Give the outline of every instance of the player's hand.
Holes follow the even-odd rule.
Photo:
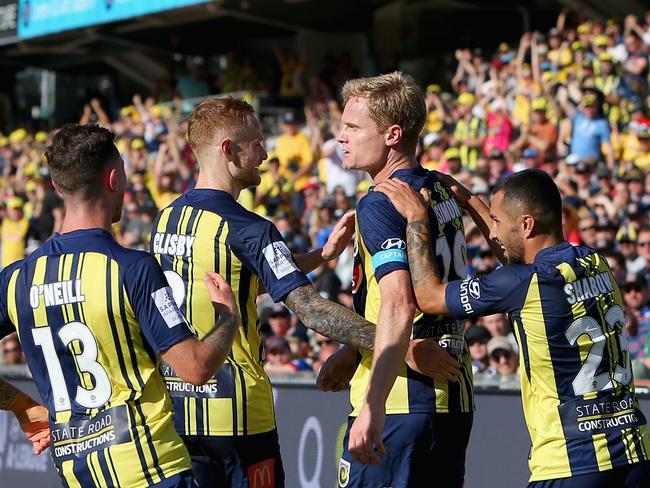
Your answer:
[[[363,464],[380,464],[381,457],[385,455],[385,450],[382,439],[385,422],[385,409],[383,405],[379,407],[374,407],[367,403],[365,403],[359,415],[355,420],[350,431],[348,448],[353,458],[357,461]]]
[[[355,211],[349,211],[340,218],[333,229],[326,243],[323,247],[321,254],[322,258],[327,261],[334,259],[340,255],[344,251],[355,231]]]
[[[50,428],[48,420],[48,410],[43,406],[38,404],[25,395],[16,402],[23,402],[32,406],[24,407],[14,405],[14,411],[19,422],[21,428],[33,445],[34,453],[38,455],[50,446],[51,437],[50,434]]]
[[[356,351],[350,347],[344,346],[328,358],[319,371],[316,382],[320,390],[325,391],[340,391],[348,387],[350,381],[356,370]]]
[[[449,187],[458,203],[462,208],[466,208],[468,202],[473,195],[468,189],[451,176],[437,171],[435,171],[437,177],[440,182]]]
[[[205,276],[204,281],[208,289],[209,295],[215,309],[220,313],[225,309],[227,309],[234,315],[238,315],[238,310],[233,292],[230,286],[220,274],[214,272],[208,271]]]
[[[409,184],[397,179],[391,179],[380,183],[374,190],[383,193],[387,196],[398,212],[409,221],[426,220],[427,216],[427,211],[430,205],[430,197],[427,190],[423,188],[418,194]]]
[[[428,376],[441,383],[454,382],[458,381],[460,374],[460,366],[457,360],[451,355],[433,339],[416,339],[410,341],[405,360],[410,368],[424,375]]]

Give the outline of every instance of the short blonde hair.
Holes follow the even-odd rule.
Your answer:
[[[412,77],[398,72],[373,77],[348,80],[343,87],[342,94],[344,105],[352,98],[362,98],[366,100],[369,114],[378,127],[381,133],[394,124],[399,125],[403,131],[403,143],[405,151],[415,151],[418,138],[427,118],[427,111],[423,93]]]
[[[193,109],[188,125],[188,141],[195,154],[203,148],[215,143],[215,138],[221,135],[225,137],[231,136],[250,123],[250,118],[254,116],[254,108],[246,102],[228,97],[217,97],[202,102]]]

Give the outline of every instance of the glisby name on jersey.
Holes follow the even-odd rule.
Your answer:
[[[78,279],[32,286],[30,290],[30,304],[32,308],[37,309],[40,305],[40,295],[44,297],[46,307],[83,302],[85,301],[85,296],[81,294],[81,280]]]
[[[565,285],[564,290],[567,296],[568,303],[572,305],[579,302],[605,294],[613,293],[614,289],[608,272],[603,272],[596,275],[583,278]]]
[[[176,234],[156,233],[153,240],[153,254],[164,254],[168,255],[190,257],[192,250],[192,246],[196,238],[195,236],[188,236]]]
[[[461,211],[454,199],[450,199],[439,203],[433,206],[433,210],[436,215],[439,224],[445,224],[457,218],[460,218],[462,215]]]

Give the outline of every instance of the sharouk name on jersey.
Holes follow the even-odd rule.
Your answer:
[[[190,257],[192,250],[192,246],[196,238],[195,236],[189,236],[176,234],[160,233],[155,233],[153,240],[153,254],[164,254],[168,255]]]
[[[35,309],[40,306],[40,296],[44,297],[46,307],[83,302],[85,301],[85,297],[81,292],[81,280],[78,279],[38,285],[33,285],[30,290],[30,306]]]
[[[603,272],[596,275],[583,278],[565,285],[564,288],[568,303],[572,305],[577,302],[581,302],[591,298],[606,294],[613,293],[614,289],[608,272]]]
[[[453,220],[461,217],[462,213],[455,200],[454,199],[450,199],[441,202],[433,206],[433,210],[436,215],[439,224],[447,224]]]

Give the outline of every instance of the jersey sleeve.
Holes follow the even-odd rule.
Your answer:
[[[382,277],[395,270],[409,270],[405,241],[406,223],[404,219],[396,210],[387,198],[379,197],[379,194],[370,193],[362,199],[357,210],[358,228],[364,246],[372,258],[372,266],[373,272],[378,282]]]
[[[448,283],[445,294],[445,301],[451,315],[461,318],[479,316],[500,313],[512,312],[520,307],[524,300],[528,289],[526,285],[530,279],[531,275],[523,270],[518,266],[504,266],[489,274],[471,279],[452,281]]]
[[[257,221],[251,221],[245,224],[235,225],[231,221],[228,242],[235,255],[259,278],[275,302],[283,301],[290,292],[299,287],[311,283],[304,273],[300,270],[280,233],[272,222],[261,218]]]
[[[130,301],[137,320],[145,338],[154,351],[159,354],[192,334],[185,318],[174,300],[172,291],[159,265],[152,256],[146,256],[131,264],[126,271],[125,281]]]

